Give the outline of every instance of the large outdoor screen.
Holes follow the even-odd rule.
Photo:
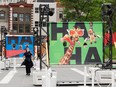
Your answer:
[[[33,35],[7,35],[6,38],[6,57],[18,57],[22,58],[23,57],[23,53],[24,53],[27,47],[29,48],[31,53],[34,55],[34,39]]]
[[[91,64],[102,63],[103,61],[103,29],[102,22],[69,22],[65,23],[61,22],[52,22],[50,23],[49,24],[49,42],[50,40],[49,48],[49,52],[50,64]]]

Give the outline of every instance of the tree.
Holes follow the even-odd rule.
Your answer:
[[[115,0],[111,0],[113,1],[111,2],[113,7],[112,6],[113,10],[113,15],[112,20],[113,18],[112,22],[113,20],[113,26],[112,24],[113,28],[112,26],[114,32],[116,32],[116,1]]]
[[[64,14],[66,14],[66,18],[70,19],[72,21],[87,21],[91,20],[96,21],[101,20],[101,15],[100,17],[101,11],[100,13],[101,7],[100,9],[102,1],[100,0],[92,0],[94,1],[88,0],[60,0],[62,5],[65,7],[64,10]]]
[[[114,9],[115,6],[116,8],[116,1],[114,0],[60,0],[62,6],[64,6],[64,14],[66,14],[65,18],[71,21],[102,21],[101,9],[101,5],[104,3],[112,3]],[[116,11],[114,12],[113,13],[113,31],[116,31],[116,20],[115,22],[116,18]]]

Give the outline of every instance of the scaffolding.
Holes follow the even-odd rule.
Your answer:
[[[104,40],[107,40],[107,44],[106,45],[103,43],[103,53],[104,53],[103,56],[103,61],[104,65],[103,63],[103,68],[107,68],[112,69],[112,12],[113,14],[112,5],[111,3],[105,3],[103,4],[102,5],[102,14],[103,28],[103,33],[104,41],[102,42],[106,41]],[[108,48],[108,52],[107,54],[107,50]],[[106,35],[107,33],[107,37]],[[109,60],[106,60],[107,59]]]
[[[37,46],[37,59],[41,60],[40,61],[40,71],[42,68],[42,63],[47,67],[49,68],[49,64],[46,63],[41,59],[46,55],[49,55],[49,51],[47,54],[47,51],[45,55],[40,55],[42,54],[42,49],[43,47],[46,51],[46,49],[49,50],[49,45],[48,47],[49,43],[48,41],[49,33],[49,29],[48,31],[49,25],[48,24],[49,20],[49,16],[52,16],[53,15],[53,11],[49,8],[49,4],[40,4],[39,7],[39,13],[40,11],[39,18],[39,26],[40,27],[36,28],[33,29],[35,33],[34,34],[36,33],[35,40],[35,42]],[[46,25],[47,29],[46,31],[43,26],[44,24],[45,22],[47,26]],[[47,43],[47,45],[46,46],[42,44],[43,42],[43,41]],[[46,35],[43,36],[42,33],[43,31]],[[47,58],[48,60],[50,59],[48,58]],[[39,46],[39,50],[38,48]],[[50,56],[46,56],[48,57]]]

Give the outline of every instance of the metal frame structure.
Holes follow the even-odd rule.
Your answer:
[[[39,27],[37,28],[36,26],[33,30],[36,34],[36,38],[35,36],[36,40],[37,44],[36,42],[37,45],[37,59],[40,59],[40,71],[42,68],[42,62],[48,69],[49,66],[41,59],[46,55],[42,56],[41,53],[42,55],[41,51],[42,53],[42,46],[45,50],[47,48],[43,45],[42,44],[43,41],[45,41],[48,43],[49,46],[49,44],[48,40],[47,41],[46,38],[48,39],[49,36],[48,26],[50,26],[48,24],[49,20],[49,16],[52,16],[53,15],[53,11],[51,11],[50,7],[49,9],[49,4],[40,4],[39,7],[39,14],[40,12],[39,17]],[[45,21],[46,23],[47,27],[46,25],[47,30],[44,29],[43,24]],[[43,37],[42,32],[42,31],[46,34],[45,37]],[[38,48],[39,46],[40,48],[39,50]]]
[[[102,14],[103,28],[103,36],[104,38],[106,33],[110,36],[106,38],[103,39],[107,39],[108,42],[106,46],[105,46],[103,42],[103,54],[104,52],[103,57],[103,63],[102,68],[106,68],[105,69],[107,68],[112,69],[112,4],[110,3],[106,3],[102,4]],[[106,51],[106,49],[107,47],[109,52],[107,55]],[[108,58],[108,61],[105,61],[106,57]]]
[[[3,57],[2,53],[3,51],[3,47],[6,47],[6,40],[7,30],[5,26],[1,26],[1,61]],[[4,56],[5,58],[6,55],[6,51]],[[2,38],[3,36],[4,34],[4,38]]]

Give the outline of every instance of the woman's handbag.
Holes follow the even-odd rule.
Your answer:
[[[30,67],[33,67],[33,62],[31,60],[30,64]]]
[[[21,64],[21,66],[24,65],[26,65],[26,60],[24,60]]]

